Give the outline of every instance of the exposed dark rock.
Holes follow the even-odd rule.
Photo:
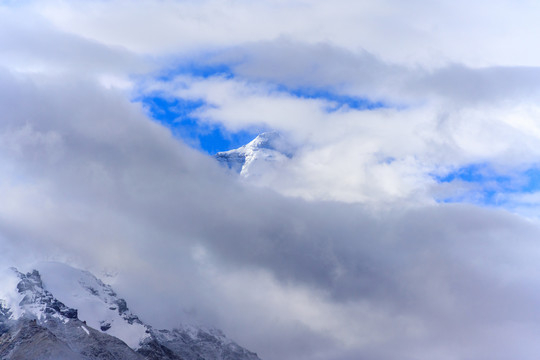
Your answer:
[[[22,319],[16,322],[9,331],[0,336],[0,358],[7,360],[27,360],[31,359],[40,360],[82,360],[86,358],[75,352],[64,342],[56,337],[51,331],[44,327],[37,324],[35,320]]]
[[[128,311],[128,309],[127,304],[125,300],[121,298],[116,301],[116,303],[118,306],[118,313],[121,315]]]
[[[111,324],[107,322],[101,322],[100,327],[101,331],[105,332],[106,331],[110,329],[111,328]]]
[[[102,298],[104,307],[118,312],[120,319],[99,322],[100,331],[88,326],[86,322],[78,319],[78,311],[65,305],[44,288],[42,280],[38,270],[25,274],[15,271],[20,280],[16,289],[23,297],[19,305],[22,316],[17,319],[12,318],[13,313],[4,302],[0,300],[0,359],[5,360],[23,359],[44,360],[145,360],[260,360],[257,355],[228,340],[221,331],[213,329],[207,330],[191,328],[168,330],[155,330],[150,326],[144,324],[137,316],[130,312],[124,299],[118,298],[110,286],[99,282],[92,287],[82,286],[90,294],[98,297],[108,294]],[[106,333],[113,328],[115,321],[124,321],[128,324],[139,327],[146,331],[146,335],[135,351],[121,340]]]

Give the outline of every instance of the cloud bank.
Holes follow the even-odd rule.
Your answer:
[[[169,328],[184,320],[220,326],[228,335],[266,359],[537,359],[539,284],[537,277],[539,225],[537,221],[539,134],[538,119],[538,55],[523,24],[535,29],[534,4],[504,2],[483,4],[367,2],[202,1],[0,2],[0,114],[0,248],[2,265],[26,267],[43,259],[60,260],[98,272],[116,272],[115,286],[147,323]],[[255,128],[277,129],[299,148],[295,156],[264,184],[241,182],[207,155],[191,148],[152,118],[140,99],[151,96],[197,102],[188,115],[204,126],[219,126],[231,132]]]

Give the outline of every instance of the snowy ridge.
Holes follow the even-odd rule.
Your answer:
[[[47,262],[38,265],[46,288],[56,295],[61,301],[78,310],[80,320],[86,321],[89,326],[107,333],[120,339],[133,349],[137,349],[142,341],[149,336],[148,327],[141,322],[138,317],[132,314],[127,307],[126,301],[118,296],[110,286],[105,284],[90,273],[73,268],[61,263]]]
[[[13,269],[20,279],[20,281],[17,285],[17,290],[22,298],[18,305],[18,309],[14,309],[17,316],[12,317],[16,319],[21,316],[24,316],[42,321],[46,321],[48,317],[56,318],[65,323],[70,319],[76,319],[78,314],[76,309],[70,308],[58,300],[48,291],[44,287],[39,273],[35,270],[27,274],[20,273],[15,269]]]
[[[277,132],[266,132],[259,135],[253,140],[245,145],[233,150],[218,153],[214,156],[221,164],[238,173],[245,178],[262,176],[272,170],[277,166],[284,163],[294,156],[295,149],[286,141],[282,135]]]
[[[45,359],[177,359],[188,360],[260,360],[255,353],[248,351],[226,337],[220,330],[187,325],[181,325],[171,330],[157,330],[144,323],[128,309],[126,301],[118,296],[111,286],[105,284],[89,272],[76,269],[64,264],[47,262],[39,264],[37,270],[24,274],[12,268],[0,282],[0,358],[4,359],[27,358],[36,352],[42,351],[43,346],[51,348],[50,357],[38,357]]]

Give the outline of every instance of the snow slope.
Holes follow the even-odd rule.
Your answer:
[[[61,263],[48,262],[37,264],[37,270],[24,274],[13,268],[3,273],[0,282],[0,358],[5,359],[105,359],[236,360],[260,360],[257,355],[243,348],[226,337],[220,330],[179,324],[177,328],[169,330],[157,330],[146,324],[130,311],[125,300],[117,295],[110,285],[106,285],[89,272],[80,270]]]
[[[58,299],[68,306],[78,310],[79,319],[86,321],[89,326],[103,331],[122,340],[133,349],[137,349],[142,341],[149,336],[146,326],[134,315],[128,310],[125,300],[118,297],[110,286],[106,285],[90,273],[86,271],[82,271],[61,263],[54,262],[38,263],[39,269],[45,288],[55,295]]]

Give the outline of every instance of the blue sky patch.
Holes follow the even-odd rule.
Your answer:
[[[540,168],[532,168],[524,172],[524,175],[528,178],[528,183],[524,186],[523,187],[523,192],[526,192],[530,193],[535,192],[540,190]]]
[[[389,107],[389,105],[381,101],[374,101],[364,97],[358,97],[339,94],[328,90],[317,88],[304,88],[290,89],[280,85],[279,90],[290,94],[299,98],[310,99],[317,99],[326,100],[335,103],[336,105],[328,109],[329,112],[337,111],[345,106],[352,109],[361,110],[371,110]]]
[[[460,168],[447,174],[443,176],[435,177],[439,182],[451,182],[455,180],[460,180],[466,182],[482,183],[494,181],[499,184],[504,185],[508,185],[511,180],[509,176],[500,175],[495,172],[486,164],[473,164]]]
[[[201,107],[206,105],[202,100],[168,99],[157,96],[150,96],[138,99],[148,110],[151,117],[163,125],[169,128],[174,135],[180,138],[189,145],[212,155],[218,152],[233,149],[241,146],[252,140],[263,130],[257,129],[234,132],[230,132],[222,126],[202,123],[191,114]]]
[[[501,201],[502,197],[500,195],[507,194],[530,193],[535,192],[540,190],[540,168],[535,167],[522,171],[512,171],[510,175],[497,172],[488,164],[471,164],[450,172],[442,176],[432,176],[437,182],[442,183],[462,182],[470,185],[469,188],[464,189],[463,193],[446,198],[438,199],[439,202],[451,203],[458,202],[470,202],[483,205],[494,206],[505,206]]]
[[[234,77],[234,74],[230,66],[226,64],[215,64],[193,63],[185,63],[174,68],[161,71],[159,75],[155,78],[158,80],[167,82],[172,80],[179,75],[187,75],[195,77],[208,78],[218,76],[229,79]]]

